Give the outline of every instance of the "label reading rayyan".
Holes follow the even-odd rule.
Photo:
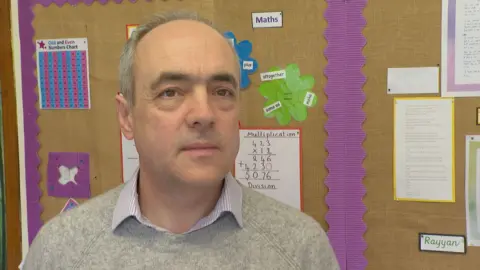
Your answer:
[[[465,237],[461,235],[452,235],[430,234],[420,233],[419,235],[420,247],[420,251],[444,252],[449,253],[457,253],[466,254],[466,248]]]

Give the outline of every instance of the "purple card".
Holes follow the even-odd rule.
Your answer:
[[[89,158],[89,153],[69,152],[50,152],[48,156],[47,175],[47,188],[49,196],[69,198],[88,198],[91,196],[90,185]]]

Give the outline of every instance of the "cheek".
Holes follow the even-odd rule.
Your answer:
[[[224,137],[223,139],[226,140],[227,143],[229,147],[229,151],[234,151],[236,156],[236,152],[238,152],[239,142],[240,141],[239,136],[239,131],[238,120],[236,119],[229,118],[224,120],[225,126],[221,128],[223,129],[222,133]]]
[[[140,137],[144,142],[143,142],[146,146],[150,145],[151,147],[156,149],[163,148],[163,149],[167,148],[173,144],[176,137],[175,130],[171,116],[165,115],[158,111],[154,109],[144,109],[136,115],[135,124],[135,129],[137,132],[136,137]]]

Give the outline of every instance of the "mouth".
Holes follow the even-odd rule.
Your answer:
[[[180,150],[185,153],[196,156],[210,156],[214,154],[219,151],[219,147],[217,145],[204,143],[198,143],[194,144],[191,144],[184,147]]]

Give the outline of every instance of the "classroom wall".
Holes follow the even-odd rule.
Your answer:
[[[394,0],[390,1],[370,0],[364,14],[367,24],[363,32],[367,44],[363,52],[367,62],[363,72],[368,78],[363,90],[359,89],[354,94],[365,94],[367,100],[363,109],[367,116],[362,128],[366,133],[366,140],[363,145],[367,155],[363,165],[367,172],[364,182],[368,193],[363,201],[368,208],[363,220],[357,219],[349,222],[366,222],[367,231],[364,237],[369,245],[365,253],[370,269],[410,269],[438,269],[451,266],[470,267],[475,263],[477,250],[469,251],[469,257],[419,253],[417,238],[419,230],[433,230],[445,233],[463,233],[465,229],[463,171],[464,160],[463,151],[464,135],[479,128],[473,125],[473,111],[479,99],[459,100],[456,115],[458,119],[456,147],[457,179],[456,184],[457,202],[450,204],[434,204],[395,201],[392,194],[393,187],[392,172],[393,97],[386,94],[386,72],[389,67],[435,66],[440,63],[441,0]],[[316,20],[317,25],[305,27],[290,28],[291,33],[281,35],[251,33],[250,29],[239,27],[234,30],[246,39],[254,40],[254,53],[257,59],[262,58],[261,65],[267,68],[278,63],[301,62],[301,68],[314,72],[321,91],[325,90],[327,82],[322,73],[327,64],[322,53],[326,46],[322,30],[328,24],[320,17],[327,1],[313,1],[306,9],[315,12],[305,13],[299,6],[289,7],[288,11],[297,15],[289,21],[299,21],[303,19]],[[304,190],[309,192],[304,199],[307,206],[306,211],[326,226],[324,219],[326,211],[324,196],[327,191],[323,183],[328,173],[321,162],[325,162],[327,155],[324,150],[324,143],[327,137],[322,127],[328,120],[321,107],[327,102],[325,97],[319,93],[321,99],[315,115],[317,121],[308,123],[310,127],[314,126],[316,131],[306,135],[311,142],[306,148],[311,158],[305,158],[309,181],[304,184]],[[241,22],[242,14],[255,10],[274,9],[289,1],[269,1],[270,6],[261,6],[259,1],[249,0],[242,6],[224,0],[218,2],[218,8],[223,12],[213,11],[208,15],[215,17],[215,21],[226,27],[235,28]],[[15,69],[18,103],[20,167],[25,168],[24,143],[21,73],[20,63],[17,0],[12,0],[13,39],[15,56]],[[28,249],[25,201],[25,172],[21,169],[23,249],[24,254]],[[242,111],[242,117],[250,123],[272,126],[270,122]],[[46,212],[47,220],[57,212],[59,204],[51,200],[53,208]],[[261,102],[254,98],[244,101],[257,109],[261,109]],[[344,137],[360,137],[365,134],[358,133],[350,134]],[[41,8],[37,8],[44,18],[49,16]],[[40,17],[35,23],[40,26],[43,22]],[[44,117],[38,123],[48,125]],[[44,35],[57,35],[44,30]],[[282,49],[275,49],[274,43]],[[234,15],[223,16],[227,12]],[[337,47],[342,42],[337,39]],[[304,46],[300,52],[298,46]],[[261,53],[262,46],[266,51]],[[360,185],[360,181],[353,182]]]
[[[88,111],[76,111],[68,110],[60,114],[51,111],[41,110],[37,122],[41,131],[37,136],[41,146],[38,154],[40,161],[39,172],[41,176],[39,186],[43,192],[41,202],[43,206],[42,217],[43,221],[47,221],[58,213],[63,206],[64,200],[47,196],[45,186],[47,157],[49,151],[90,151],[91,163],[90,167],[92,175],[97,175],[99,179],[92,187],[92,196],[97,195],[116,185],[121,183],[119,132],[115,117],[112,113],[114,109],[113,95],[117,90],[116,59],[124,40],[123,26],[128,23],[134,23],[150,10],[148,2],[130,3],[126,2],[120,5],[108,4],[108,9],[96,2],[91,6],[79,5],[73,8],[67,4],[62,7],[36,5],[33,9],[35,16],[33,23],[35,30],[35,38],[58,38],[71,35],[80,36],[85,35],[83,26],[68,23],[67,16],[76,16],[75,21],[89,23],[89,41],[90,77],[99,76],[91,81],[92,92],[92,103],[105,104]],[[327,3],[323,1],[314,2],[304,1],[304,5],[297,5],[287,0],[274,2],[243,1],[242,5],[232,3],[227,0],[217,0],[213,8],[213,1],[186,1],[156,2],[158,10],[166,6],[176,5],[180,8],[185,7],[186,2],[194,9],[201,10],[208,17],[223,27],[223,31],[231,30],[242,40],[251,40],[253,44],[253,54],[261,63],[261,69],[251,78],[253,87],[244,93],[241,106],[250,108],[241,112],[242,123],[248,127],[278,127],[277,121],[258,116],[264,104],[264,100],[258,96],[259,73],[268,71],[273,66],[284,66],[290,63],[298,64],[303,74],[310,74],[316,78],[314,90],[318,97],[318,104],[311,110],[307,119],[304,123],[291,122],[289,127],[309,126],[309,130],[303,130],[302,137],[304,145],[318,145],[319,149],[312,147],[305,147],[302,152],[305,161],[303,165],[303,177],[308,180],[303,182],[303,199],[304,211],[315,218],[327,229],[324,218],[327,208],[324,199],[327,190],[322,180],[326,178],[326,169],[323,165],[327,153],[322,146],[326,139],[326,134],[318,123],[326,123],[326,117],[323,108],[326,98],[323,94],[322,90],[326,81],[323,71],[327,60],[317,51],[325,49],[326,41],[322,35],[326,22],[319,14],[323,13]],[[15,46],[15,72],[17,87],[19,141],[22,200],[23,252],[28,251],[28,239],[26,207],[25,167],[22,93],[20,59],[20,46],[18,20],[18,0],[12,0],[13,37]],[[254,10],[289,10],[285,18],[290,21],[282,29],[253,33],[250,27],[251,23],[250,14]],[[81,16],[82,12],[98,12],[102,14],[122,13],[127,15],[115,22],[122,31],[112,32],[107,24],[99,26],[94,25],[88,19]],[[68,130],[66,138],[59,138],[52,124],[65,126]],[[106,130],[107,136],[89,139],[88,133],[98,136]],[[298,42],[305,36],[311,36],[308,42]],[[65,26],[55,30],[50,27],[52,24]],[[81,126],[70,125],[72,119]],[[110,172],[112,178],[105,180]],[[81,133],[80,140],[74,137]],[[290,33],[288,39],[285,32]],[[99,35],[105,39],[97,39]]]

